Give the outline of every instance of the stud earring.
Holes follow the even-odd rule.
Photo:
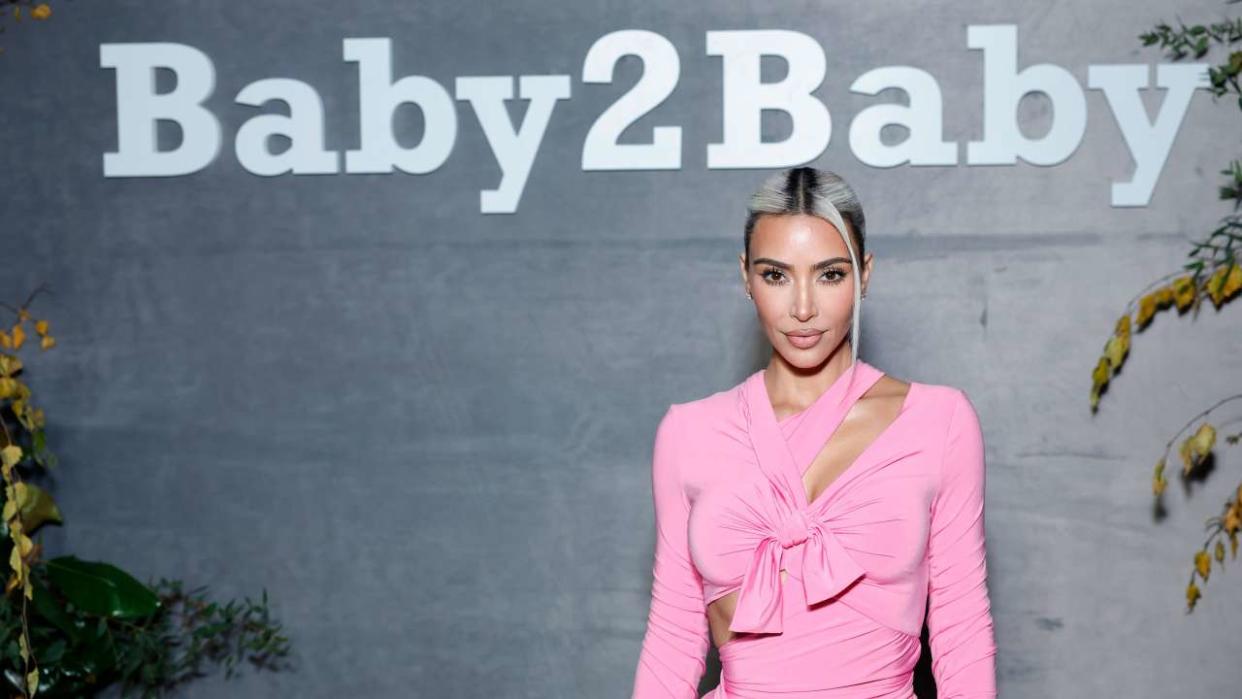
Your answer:
[[[753,299],[752,293],[749,291],[748,290],[746,295],[748,299]]]

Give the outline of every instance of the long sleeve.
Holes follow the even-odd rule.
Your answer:
[[[687,533],[689,506],[681,478],[683,430],[679,427],[677,406],[672,404],[657,427],[652,456],[652,485],[656,533],[650,606],[647,626],[634,679],[632,699],[696,699],[699,682],[705,670],[710,638],[704,600],[702,580],[691,562]]]
[[[977,413],[964,391],[955,388],[941,473],[940,485],[932,505],[929,550],[929,605],[927,613],[933,671],[940,699],[990,699],[996,696],[995,659],[996,650],[987,584],[984,517],[985,473],[984,443]]]

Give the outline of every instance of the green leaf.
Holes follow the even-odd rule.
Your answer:
[[[76,643],[82,639],[82,628],[69,613],[62,608],[51,592],[38,579],[32,579],[33,595],[32,603],[37,614],[61,630],[72,640]]]
[[[154,592],[124,571],[108,563],[83,561],[71,555],[51,559],[47,564],[47,571],[52,582],[76,607],[87,613],[104,617],[132,619],[149,617],[159,609],[160,603]]]

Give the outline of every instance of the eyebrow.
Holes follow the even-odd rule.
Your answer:
[[[767,264],[781,269],[788,270],[792,269],[792,265],[770,258],[763,257],[752,260],[752,264]],[[812,270],[820,270],[840,262],[849,264],[851,259],[843,257],[834,257],[817,263],[812,266]]]

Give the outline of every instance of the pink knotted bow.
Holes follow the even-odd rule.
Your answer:
[[[786,566],[790,573],[801,580],[808,606],[833,597],[864,575],[864,571],[850,555],[829,527],[810,516],[803,510],[796,510],[757,545],[750,565],[745,573],[739,593],[736,608],[729,629],[736,632],[763,633],[781,633],[783,629],[783,590],[780,579],[780,570]]]

